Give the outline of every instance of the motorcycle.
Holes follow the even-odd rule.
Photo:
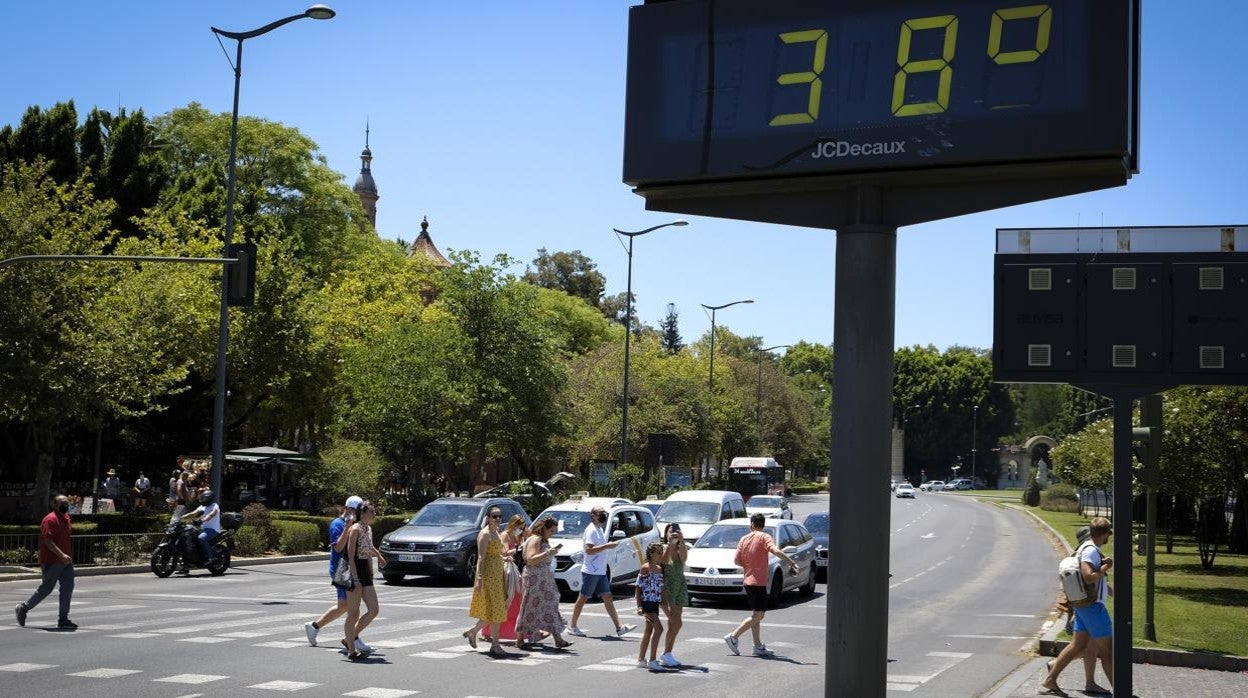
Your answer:
[[[150,569],[157,577],[166,578],[181,566],[207,569],[213,577],[223,575],[230,567],[233,534],[241,524],[241,514],[225,512],[222,516],[222,529],[210,546],[212,554],[210,559],[205,560],[198,539],[201,527],[177,521],[167,527],[164,538],[151,553]]]

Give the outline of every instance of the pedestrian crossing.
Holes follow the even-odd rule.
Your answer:
[[[322,632],[317,648],[310,647],[302,626],[326,607],[323,583],[306,606],[298,602],[302,594],[255,598],[263,605],[229,609],[185,597],[177,607],[163,606],[170,601],[160,594],[142,594],[125,602],[76,601],[73,613],[81,628],[73,634],[54,633],[57,638],[80,637],[86,642],[126,641],[137,655],[170,643],[188,643],[197,652],[210,650],[200,645],[222,646],[232,652],[273,653],[268,675],[234,676],[217,673],[178,673],[112,659],[108,665],[87,665],[91,652],[57,664],[13,660],[43,658],[34,645],[29,656],[6,652],[9,663],[0,665],[0,685],[6,673],[60,674],[62,681],[147,682],[215,693],[240,688],[258,691],[294,692],[309,695],[330,695],[332,671],[323,676],[297,673],[284,675],[284,652],[318,652],[341,655],[341,620]],[[433,589],[386,595],[381,601],[382,611],[362,635],[386,665],[411,665],[416,675],[442,676],[440,664],[456,674],[472,671],[489,645],[483,637],[474,651],[460,634],[471,620],[454,611],[430,618],[413,618],[404,605],[442,608],[451,611],[464,595],[455,590]],[[572,639],[576,644],[568,650],[556,650],[549,639],[537,649],[523,654],[507,646],[513,657],[488,663],[492,671],[524,673],[554,669],[647,675],[653,673],[637,665],[639,630],[619,640],[604,642],[593,637]],[[687,627],[677,644],[676,655],[687,663],[671,671],[653,672],[656,676],[669,675],[679,682],[730,678],[747,665],[729,656],[719,635],[701,637]],[[420,693],[420,686],[365,686],[355,684],[346,695],[361,698],[402,698]],[[589,609],[581,615],[588,625],[601,629],[606,615]],[[38,617],[32,613],[27,625],[42,626],[56,617],[51,606]],[[798,643],[778,641],[772,646],[784,654],[787,647],[801,652]],[[622,618],[631,618],[632,604],[622,600],[617,606]],[[707,619],[704,630],[717,629],[731,621]],[[109,692],[144,694],[130,685]],[[209,663],[202,668],[220,671],[229,665]],[[441,695],[445,692],[427,687],[423,689]]]

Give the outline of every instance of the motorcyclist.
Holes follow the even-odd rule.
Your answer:
[[[197,539],[203,555],[204,564],[207,565],[212,559],[212,553],[211,544],[220,534],[221,525],[220,508],[216,501],[215,494],[211,489],[205,489],[200,497],[200,506],[184,515],[183,520],[187,517],[198,517],[202,529]],[[184,560],[182,572],[188,573],[189,569]]]

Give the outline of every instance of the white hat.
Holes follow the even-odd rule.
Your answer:
[[[348,497],[344,506],[347,508],[355,509],[359,509],[363,505],[364,501],[360,496],[352,496]]]

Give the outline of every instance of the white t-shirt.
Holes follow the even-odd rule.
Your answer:
[[[583,544],[585,548],[583,570],[584,574],[601,575],[606,574],[607,562],[607,552],[603,551],[591,555],[588,551],[589,545],[600,546],[607,542],[603,529],[591,523],[583,535]]]
[[[150,481],[147,477],[142,477],[137,480],[136,479],[135,488],[141,491],[145,492],[149,489],[150,485]]]
[[[1103,557],[1101,552],[1095,544],[1088,544],[1081,547],[1080,558],[1080,562],[1086,562],[1090,563],[1094,571],[1101,572],[1100,567],[1103,561]],[[1108,596],[1108,591],[1106,581],[1103,576],[1098,582],[1098,602],[1105,604]]]
[[[201,521],[203,529],[219,533],[221,529],[220,512],[219,505],[215,502],[208,505],[199,507],[202,511]]]

